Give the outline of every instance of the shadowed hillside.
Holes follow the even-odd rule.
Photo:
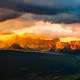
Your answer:
[[[49,79],[54,80],[77,80],[77,79],[79,80],[80,78],[80,62],[79,64],[80,60],[79,57],[80,55],[74,54],[76,55],[64,54],[58,54],[54,53],[50,54],[48,53],[46,54],[42,53],[42,54],[39,52],[27,52],[10,50],[0,50],[0,80],[5,80],[3,79],[10,80],[51,80]]]
[[[8,49],[14,49],[12,50],[17,49],[25,49],[23,48],[18,44],[16,43],[12,44]]]

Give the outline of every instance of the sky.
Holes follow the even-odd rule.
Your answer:
[[[0,16],[2,19],[3,14],[9,17],[9,14],[8,16],[9,12],[13,17],[15,14],[15,17],[18,16],[17,13],[26,13],[30,12],[28,13],[40,14],[33,17],[38,18],[42,18],[46,20],[51,20],[55,22],[63,22],[61,21],[66,22],[80,22],[80,0],[0,0],[0,8],[7,8],[6,9],[6,13],[4,13]],[[13,14],[10,10],[13,10],[14,11]],[[1,9],[0,10],[0,12],[2,12]],[[9,10],[7,9],[11,9]],[[8,14],[6,14],[7,12]]]
[[[25,31],[25,33],[29,32],[27,33],[45,34],[50,36],[51,38],[54,35],[60,37],[68,37],[66,36],[73,37],[80,37],[78,34],[80,33],[80,0],[0,0],[0,32],[14,32],[18,33],[22,31],[24,33]]]

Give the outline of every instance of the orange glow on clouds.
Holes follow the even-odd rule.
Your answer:
[[[19,19],[15,19],[4,21],[5,22],[0,22],[0,27],[1,25],[0,29],[0,33],[9,33],[9,32],[12,34],[4,35],[1,34],[0,37],[0,41],[3,41],[1,40],[6,41],[11,39],[9,38],[14,38],[13,35],[21,36],[23,37],[25,35],[26,36],[24,37],[29,36],[35,38],[48,39],[52,39],[58,37],[62,40],[61,41],[65,42],[69,41],[68,42],[72,40],[80,40],[80,34],[79,36],[80,32],[80,24],[78,23],[69,24],[61,23],[52,23],[43,21],[33,20],[25,20],[21,18],[17,18]],[[24,34],[26,34],[28,35],[26,35]]]
[[[37,22],[33,25],[29,27],[26,27],[22,29],[18,29],[14,31],[13,32],[17,34],[31,33],[36,34],[41,34],[44,35],[42,34],[52,37],[59,37],[71,35],[73,32],[70,28],[64,28],[64,25],[62,24],[54,24],[56,23],[52,24],[48,22],[39,21]]]

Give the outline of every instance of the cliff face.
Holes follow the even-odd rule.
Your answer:
[[[27,52],[27,50],[42,51],[48,51],[57,52],[55,51],[60,52],[64,52],[66,49],[69,53],[69,51],[73,52],[76,51],[80,51],[80,41],[76,41],[66,42],[61,42],[59,38],[55,38],[51,39],[43,35],[36,35],[30,34],[20,35],[6,34],[2,35],[4,34],[0,35],[0,49],[15,49],[26,50]]]
[[[41,51],[48,51],[50,47],[51,40],[47,40],[38,38],[34,38],[28,37],[22,38],[20,37],[16,40],[19,45],[25,49],[29,48],[34,50]]]
[[[21,49],[22,48],[28,50],[26,49],[30,49],[40,51],[48,51],[50,46],[51,40],[48,40],[47,37],[42,36],[40,35],[41,36],[35,35],[31,35],[33,34],[29,35],[31,34],[21,35],[7,34],[1,34],[0,37],[0,48],[3,49],[7,48],[12,49],[12,48],[15,49]]]

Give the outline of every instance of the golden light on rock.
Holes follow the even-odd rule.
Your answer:
[[[11,45],[15,43],[15,38],[17,37],[13,34],[0,34],[0,48],[7,48],[11,46]]]
[[[80,41],[80,38],[74,37],[67,37],[63,38],[60,38],[61,42],[67,42],[76,41]]]

